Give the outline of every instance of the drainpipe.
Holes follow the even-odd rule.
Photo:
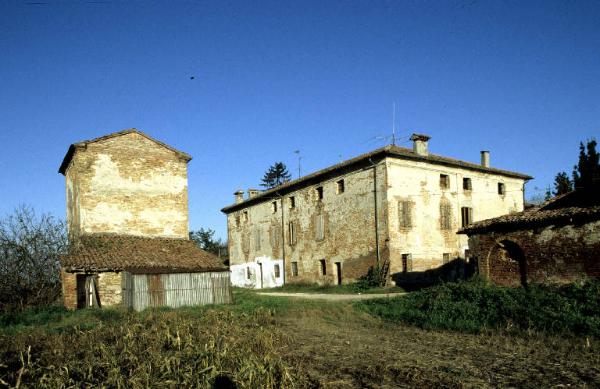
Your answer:
[[[276,195],[278,195],[280,200],[281,216],[281,236],[282,258],[282,263],[283,267],[282,271],[283,283],[284,286],[286,283],[286,271],[285,248],[285,234],[284,211],[284,201],[283,196],[276,192]]]
[[[374,176],[374,192],[373,190],[374,198],[374,211],[375,233],[376,256],[377,262],[377,268],[379,272],[380,266],[380,253],[379,242],[378,219],[378,214],[377,191],[377,164],[373,163],[372,159],[370,157],[368,160],[373,168]]]

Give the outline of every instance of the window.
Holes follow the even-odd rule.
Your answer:
[[[325,231],[324,230],[324,216],[321,214],[317,214],[319,215],[315,215],[315,239],[318,240],[323,240],[324,238]]]
[[[295,245],[296,243],[296,227],[294,222],[292,221],[288,223],[289,229],[289,244],[291,245]]]
[[[276,213],[277,211],[277,203],[278,202],[274,201],[272,203],[272,213]]]
[[[252,268],[248,267],[246,269],[246,277],[248,280],[251,279],[251,269]]]
[[[246,210],[244,211],[243,212],[243,221],[246,222],[250,219],[249,218],[248,211]]]
[[[505,195],[505,187],[504,183],[498,183],[498,194],[501,195]]]
[[[443,264],[446,264],[450,262],[450,253],[443,253]]]
[[[316,190],[318,200],[322,200],[323,198],[323,187],[317,187]]]
[[[240,216],[239,214],[235,216],[235,221],[236,227],[239,227],[240,225]]]
[[[255,250],[260,250],[261,248],[261,237],[260,230],[256,229],[257,230],[254,230]]]
[[[297,277],[298,275],[298,263],[296,262],[291,262],[291,266],[292,274],[293,277]]]
[[[289,205],[290,209],[295,208],[296,204],[295,203],[295,198],[294,196],[290,196],[289,199]]]
[[[411,218],[412,204],[408,201],[398,201],[398,206],[399,228],[412,228],[412,216]]]
[[[402,272],[405,273],[412,271],[412,255],[410,254],[402,254],[401,259],[402,257]]]
[[[450,186],[449,180],[449,176],[445,174],[440,174],[440,188],[443,189],[448,189]]]
[[[279,264],[275,264],[274,266],[274,270],[275,278],[280,278],[280,268]]]
[[[472,189],[472,185],[471,180],[472,179],[464,177],[466,178],[463,178],[463,190],[466,191],[471,191]]]
[[[338,181],[337,182],[337,193],[339,194],[344,193],[345,189],[345,184],[343,179]]]
[[[326,264],[326,260],[324,259],[322,259],[318,262],[320,262],[320,267],[321,275],[324,276],[327,274]]]
[[[452,227],[452,210],[451,205],[442,203],[440,206],[440,228],[443,230],[450,230]]]
[[[473,213],[472,208],[468,207],[462,207],[461,210],[462,227],[465,227],[473,222]]]

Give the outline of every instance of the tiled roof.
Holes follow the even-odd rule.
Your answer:
[[[59,173],[64,174],[77,148],[84,148],[87,144],[101,141],[115,137],[125,135],[132,133],[135,133],[144,137],[174,152],[187,161],[189,161],[193,158],[188,154],[178,150],[166,144],[151,137],[143,132],[133,128],[131,128],[99,137],[91,140],[86,140],[71,144],[59,168]]]
[[[485,167],[478,164],[463,161],[451,158],[430,154],[425,156],[414,153],[412,149],[391,145],[386,146],[345,161],[292,181],[288,182],[269,190],[263,192],[238,204],[234,204],[223,208],[221,212],[228,213],[241,209],[245,207],[297,189],[311,184],[330,174],[334,174],[341,170],[356,167],[361,167],[371,159],[375,159],[388,156],[402,159],[426,162],[434,164],[461,168],[488,173],[529,180],[533,177],[524,174],[500,169]]]
[[[510,214],[490,219],[483,220],[472,224],[458,231],[459,234],[466,234],[470,235],[493,230],[500,230],[524,228],[561,223],[561,224],[583,222],[595,220],[600,220],[600,206],[592,207],[571,207],[545,210],[537,207],[518,213]]]
[[[193,241],[186,239],[162,238],[153,238],[119,235],[85,235],[80,237],[78,243],[73,246],[68,254],[61,257],[61,266],[67,271],[75,271],[79,270],[92,271],[126,270],[133,272],[193,272],[226,270],[227,268],[217,256],[200,249]]]

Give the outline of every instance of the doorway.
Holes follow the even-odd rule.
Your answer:
[[[99,306],[99,301],[97,287],[97,281],[95,275],[83,274],[77,274],[76,277],[77,301],[77,308],[95,307]]]
[[[337,277],[337,285],[342,285],[342,273],[341,262],[335,262],[336,271]]]

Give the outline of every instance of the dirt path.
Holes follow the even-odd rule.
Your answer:
[[[535,335],[522,335],[517,337],[501,334],[472,335],[440,331],[428,331],[409,326],[387,323],[366,315],[346,314],[337,311],[308,312],[300,316],[277,319],[280,326],[289,336],[289,343],[281,352],[290,363],[300,368],[313,387],[336,388],[449,387],[556,387],[561,386],[600,387],[600,357],[598,340],[592,340],[589,347],[585,339],[568,339]]]
[[[257,292],[258,295],[285,297],[308,299],[312,299],[332,301],[352,301],[372,299],[383,298],[388,298],[406,295],[406,293],[359,294],[330,294],[308,293],[296,293],[274,292]]]

